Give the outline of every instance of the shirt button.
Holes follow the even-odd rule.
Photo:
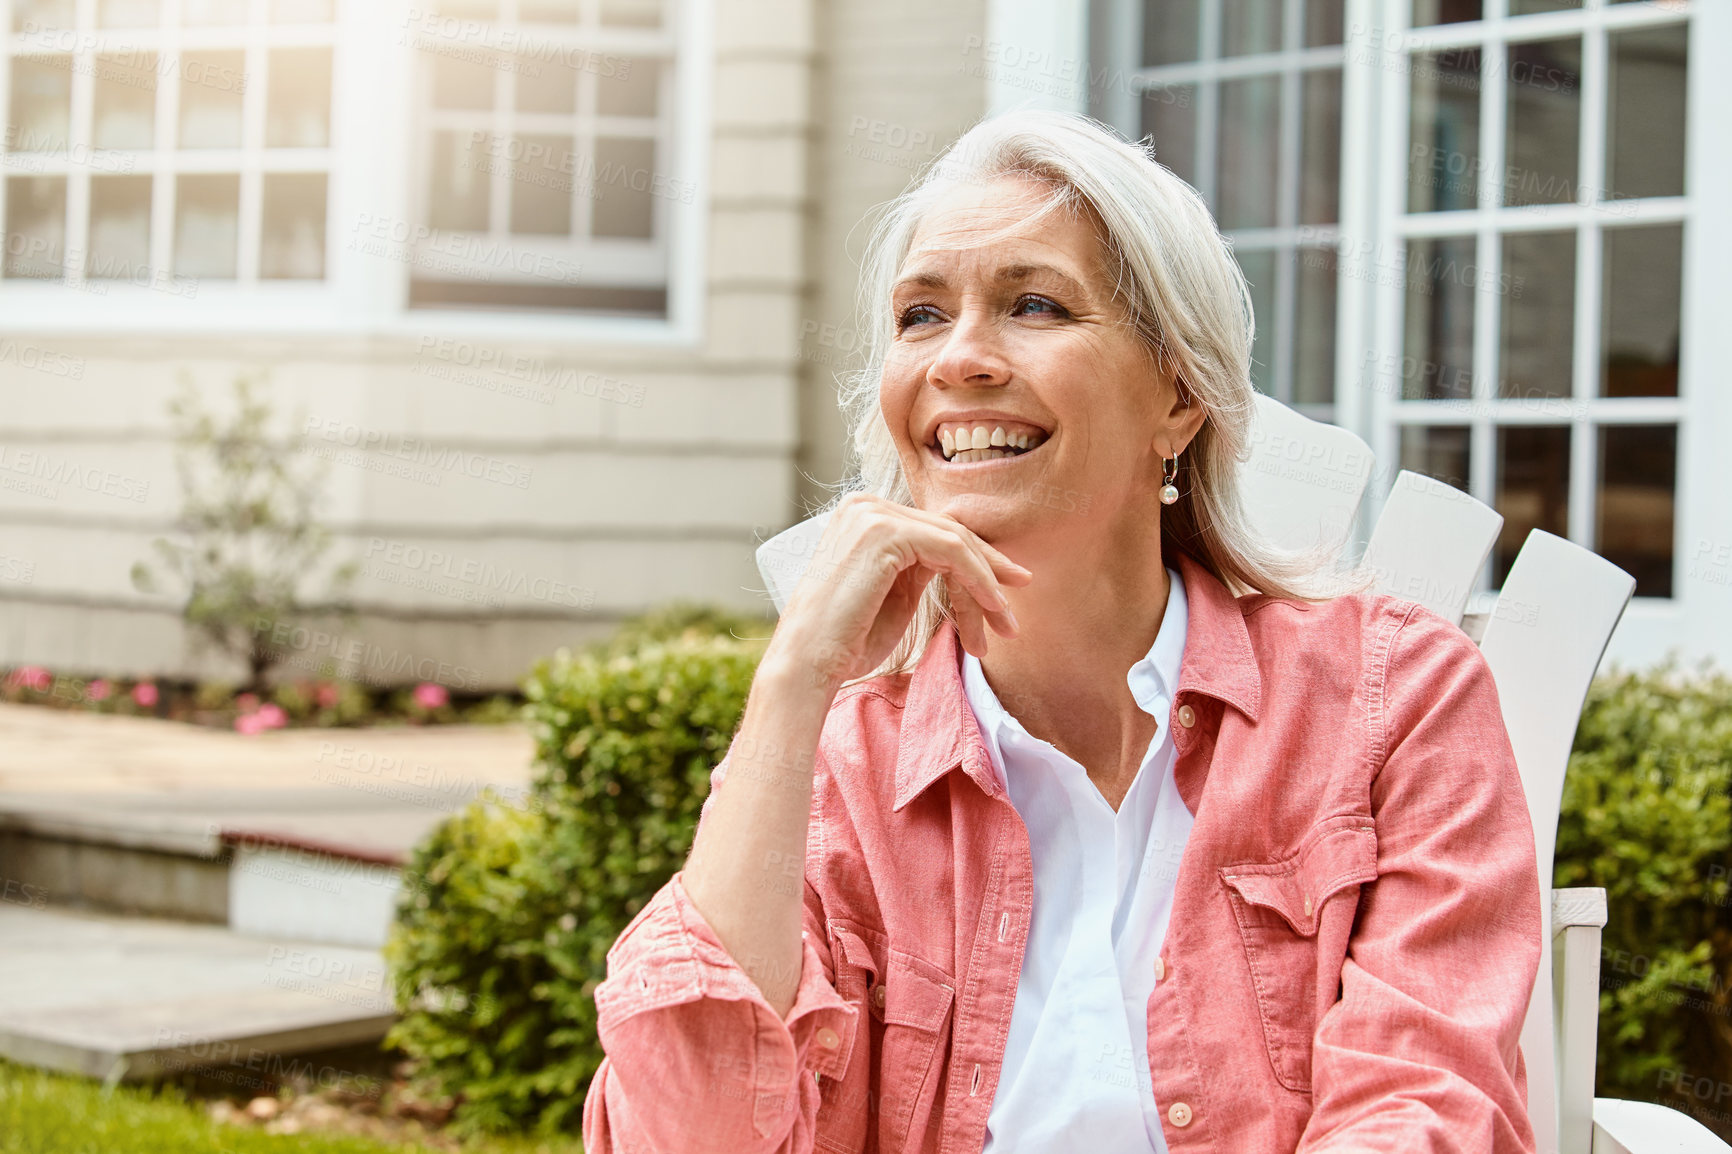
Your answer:
[[[1187,704],[1180,706],[1177,712],[1177,716],[1179,721],[1182,726],[1188,729],[1194,726],[1196,719],[1195,710]]]
[[[1157,981],[1165,980],[1166,972],[1166,966],[1164,960],[1161,956],[1157,955],[1154,961],[1154,973]]]
[[[828,1027],[823,1027],[816,1032],[816,1040],[819,1046],[827,1050],[834,1050],[839,1046],[840,1038],[836,1031]]]
[[[1168,1118],[1172,1125],[1178,1128],[1183,1128],[1189,1125],[1193,1116],[1191,1108],[1185,1102],[1173,1102],[1168,1111]]]
[[[875,1006],[880,1009],[884,1009],[886,1002],[886,992],[884,984],[879,984],[874,986],[871,992],[872,1001]]]

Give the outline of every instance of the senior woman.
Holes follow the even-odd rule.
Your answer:
[[[588,1152],[1137,1151],[1532,1151],[1518,1036],[1538,963],[1541,920],[1533,835],[1490,672],[1461,631],[1409,602],[1367,594],[1254,538],[1234,484],[1249,439],[1251,314],[1245,282],[1199,197],[1146,152],[1082,118],[1031,112],[982,121],[889,209],[866,270],[871,358],[850,397],[861,489],[841,501],[766,650],[730,753],[714,774],[689,861],[619,936],[596,994],[605,1059],[584,1105]]]

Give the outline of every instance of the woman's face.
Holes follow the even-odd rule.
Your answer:
[[[1049,193],[1029,177],[1009,177],[955,188],[936,204],[919,226],[892,292],[893,343],[884,367],[879,400],[917,507],[950,515],[999,548],[1023,541],[1031,553],[1083,547],[1088,536],[1157,528],[1162,454],[1184,446],[1201,420],[1200,406],[1175,408],[1177,394],[1114,299],[1094,221],[1062,211],[1039,213]]]

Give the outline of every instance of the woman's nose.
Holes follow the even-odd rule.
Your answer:
[[[1009,365],[999,344],[994,327],[987,318],[971,309],[958,318],[929,367],[926,375],[927,383],[935,387],[989,387],[1007,383],[1010,375]]]

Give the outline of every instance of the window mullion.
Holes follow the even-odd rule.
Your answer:
[[[1196,186],[1207,204],[1218,211],[1217,167],[1219,127],[1220,87],[1218,80],[1200,79],[1196,86],[1197,101]],[[1200,60],[1213,64],[1219,61],[1221,45],[1221,14],[1222,0],[1202,0]]]
[[[1589,402],[1599,394],[1603,252],[1601,224],[1591,211],[1577,230],[1577,271],[1574,322],[1574,367],[1572,390],[1577,402]],[[1605,27],[1597,20],[1583,32],[1583,59],[1581,83],[1581,129],[1577,201],[1594,205],[1604,196],[1604,147],[1607,110],[1608,45]],[[1569,538],[1590,549],[1596,547],[1596,497],[1599,471],[1597,423],[1586,418],[1574,421],[1569,503]],[[1589,405],[1581,404],[1580,411],[1589,412]]]
[[[255,282],[260,278],[263,225],[263,198],[266,97],[268,90],[268,26],[262,22],[266,14],[262,0],[255,0],[254,23],[247,36],[244,51],[246,87],[242,95],[242,116],[240,198],[238,226],[237,279],[243,283]]]

